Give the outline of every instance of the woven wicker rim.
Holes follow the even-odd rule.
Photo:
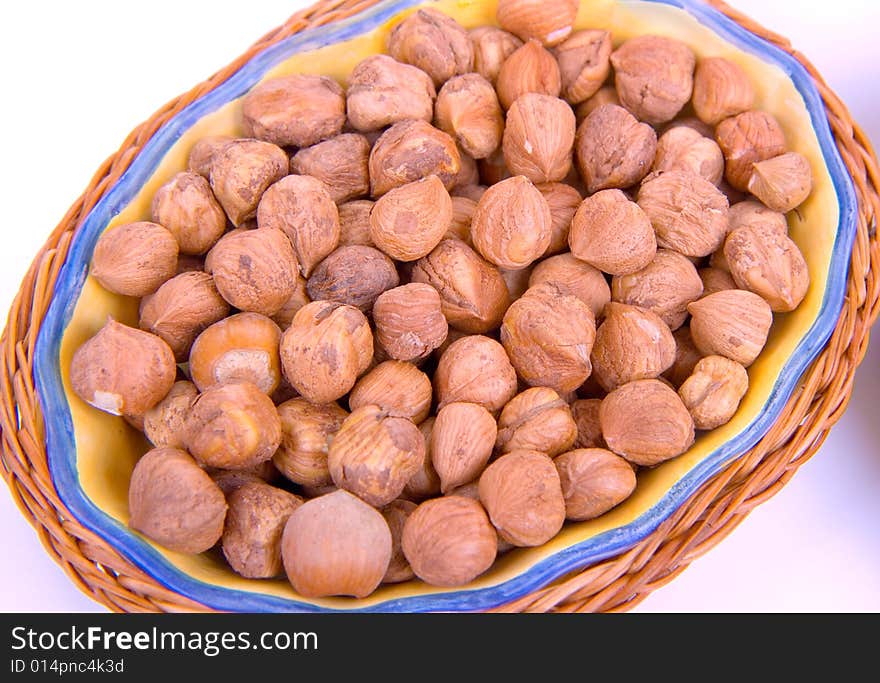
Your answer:
[[[833,334],[772,428],[753,448],[707,483],[646,539],[628,551],[570,575],[500,608],[504,611],[616,611],[628,609],[675,576],[734,529],[754,507],[773,496],[820,446],[832,425],[840,418],[851,394],[853,374],[866,352],[870,327],[880,311],[880,245],[875,224],[880,207],[880,172],[869,141],[812,65],[785,40],[718,0],[710,3],[741,26],[797,58],[814,79],[825,104],[828,120],[842,157],[854,181],[860,205],[844,305]],[[117,152],[104,162],[83,194],[68,211],[33,262],[12,305],[0,344],[3,354],[0,423],[2,473],[19,508],[34,527],[48,553],[84,593],[115,611],[210,611],[205,607],[166,588],[136,567],[95,534],[83,527],[61,502],[49,474],[42,419],[33,379],[34,344],[73,236],[92,207],[119,178],[152,135],[175,114],[228,79],[255,54],[297,32],[349,17],[376,4],[378,0],[332,0],[321,2],[293,16],[284,25],[267,34],[238,59],[189,92],[168,103],[129,135]]]

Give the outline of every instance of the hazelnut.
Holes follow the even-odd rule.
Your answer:
[[[225,497],[227,497],[240,487],[252,483],[264,483],[266,482],[250,470],[227,470],[212,468],[205,468],[204,471],[206,471],[214,482],[220,489]]]
[[[698,274],[703,284],[703,297],[716,292],[738,288],[730,272],[718,268],[710,267],[699,269]]]
[[[502,453],[523,449],[540,451],[552,457],[570,448],[574,442],[577,435],[577,427],[568,405],[554,390],[544,387],[532,387],[517,395],[506,404],[499,417],[496,447]]]
[[[141,297],[152,293],[175,274],[178,260],[178,244],[173,234],[162,226],[154,223],[144,221],[113,227],[102,233],[95,245],[92,258],[91,274],[106,290],[126,296]]]
[[[568,250],[568,241],[570,228],[573,217],[582,200],[580,192],[572,186],[562,183],[552,182],[535,185],[547,202],[551,216],[551,239],[550,244],[543,255],[548,256]]]
[[[706,57],[699,60],[695,70],[693,89],[693,108],[700,120],[714,126],[724,119],[742,113],[752,108],[754,100],[754,91],[748,76],[736,63],[721,57]]]
[[[731,205],[728,212],[728,234],[740,227],[764,226],[771,228],[783,234],[788,234],[788,224],[784,214],[770,209],[760,202],[752,200],[745,200]]]
[[[505,163],[503,152],[500,149],[488,157],[477,162],[479,171],[479,178],[486,188],[512,176]],[[480,198],[486,192],[482,191]]]
[[[625,41],[610,57],[615,73],[615,84],[621,103],[640,120],[653,125],[664,123],[673,119],[690,99],[692,94],[695,57],[690,48],[682,42],[666,37],[654,35],[642,35]]]
[[[721,246],[727,233],[728,199],[713,184],[692,172],[682,171],[669,171],[649,177],[639,188],[637,202],[648,217],[655,230],[658,245],[678,252],[686,256],[702,257],[710,254]]]
[[[688,325],[674,331],[673,335],[676,345],[676,351],[675,360],[672,365],[663,375],[674,387],[679,387],[690,376],[696,364],[703,356],[694,343]]]
[[[340,133],[346,118],[344,91],[332,78],[316,75],[295,74],[270,79],[258,84],[243,98],[242,107],[245,128],[253,137],[281,146],[308,147]]]
[[[746,290],[725,290],[702,298],[688,305],[688,310],[692,316],[690,326],[693,342],[702,355],[722,355],[747,367],[756,359],[765,345],[773,319],[771,307],[759,296]]]
[[[517,387],[516,374],[504,349],[497,341],[481,335],[469,335],[451,343],[439,360],[434,376],[434,386],[438,402],[438,410],[450,403],[457,402],[477,403],[492,413],[496,413],[515,395]]]
[[[358,131],[375,131],[400,121],[415,120],[432,121],[434,110],[435,87],[430,77],[418,67],[399,62],[386,55],[372,55],[361,61],[352,71],[349,77],[347,99],[348,118],[352,126]]]
[[[435,114],[436,126],[453,137],[466,153],[476,159],[483,158],[493,153],[499,146],[504,128],[504,117],[494,89],[489,81],[475,73],[456,76],[445,83],[437,95]]]
[[[155,447],[161,447],[184,448],[183,425],[192,403],[198,395],[198,390],[192,382],[183,380],[174,383],[167,395],[158,403],[143,414],[143,432]]]
[[[425,442],[425,457],[421,467],[409,480],[404,489],[403,495],[414,500],[421,500],[439,495],[441,490],[440,478],[433,466],[433,461],[431,447],[431,438],[436,417],[429,417],[418,425]]]
[[[448,493],[453,489],[478,477],[485,468],[492,454],[497,434],[497,428],[495,420],[491,413],[482,406],[474,403],[460,402],[452,402],[444,405],[438,412],[431,434],[431,450],[432,464],[440,479],[442,493]]]
[[[410,363],[396,360],[389,360],[379,364],[364,376],[356,383],[349,396],[349,406],[351,410],[368,405],[376,405],[390,416],[407,418],[418,424],[426,418],[430,410],[432,397],[432,386],[429,377],[423,372]]]
[[[455,76],[473,71],[473,49],[466,30],[452,18],[436,10],[427,8],[419,9],[393,28],[388,40],[388,52],[396,60],[419,67],[430,76],[437,87]]]
[[[184,254],[204,254],[220,237],[226,231],[226,215],[214,196],[209,183],[204,177],[192,172],[182,172],[177,174],[157,191],[152,200],[152,219],[172,233],[179,245],[180,252]]]
[[[189,154],[187,167],[189,171],[196,173],[202,176],[206,179],[210,179],[211,168],[214,158],[226,145],[235,139],[228,136],[208,136],[199,139],[193,145]]]
[[[291,583],[297,592],[306,597],[346,595],[362,598],[372,593],[382,580],[388,568],[392,550],[391,532],[381,513],[348,492],[337,490],[304,503],[291,513],[283,532],[281,549],[284,568]]]
[[[554,463],[559,474],[566,510],[566,518],[575,521],[582,521],[596,518],[615,507],[631,495],[636,486],[636,477],[632,467],[626,460],[603,448],[584,448],[567,452],[555,458]]]
[[[559,65],[562,83],[562,96],[568,103],[575,105],[586,100],[595,94],[606,80],[610,72],[610,57],[612,50],[611,33],[603,30],[582,30],[574,33],[553,50]]]
[[[480,26],[469,31],[469,37],[473,46],[474,58],[474,70],[494,85],[502,64],[515,50],[522,46],[522,41],[512,34],[495,26]]]
[[[563,0],[553,3],[547,3],[540,0],[499,0],[496,15],[499,25],[504,29],[518,36],[524,40],[535,39],[548,46],[554,45],[566,39],[571,33],[579,8],[579,0]]]
[[[572,151],[575,134],[575,117],[570,107],[561,99],[538,93],[526,93],[518,98],[510,105],[504,130],[503,151],[506,164],[513,174],[525,176],[534,183],[554,182],[563,180],[572,168]]]
[[[704,136],[689,126],[680,125],[671,128],[659,137],[654,163],[652,168],[653,172],[682,171],[692,172],[716,186],[720,183],[724,170],[724,158],[720,148],[714,140]]]
[[[601,404],[601,399],[592,398],[575,400],[571,405],[571,413],[577,427],[577,435],[573,445],[577,449],[605,448],[606,444],[602,435],[599,419],[599,408]]]
[[[367,246],[351,245],[339,247],[318,264],[307,283],[307,292],[312,300],[334,301],[356,307],[366,313],[370,311],[378,296],[399,284],[399,275],[391,259],[376,248]]]
[[[495,85],[499,100],[504,109],[509,109],[518,98],[526,93],[535,93],[559,97],[562,87],[559,66],[554,56],[537,41],[530,38],[506,59],[501,66]]]
[[[692,416],[697,429],[710,430],[725,424],[732,418],[748,388],[749,381],[747,372],[741,364],[723,357],[713,355],[701,359],[696,365],[692,374],[679,388],[679,394]]]
[[[264,192],[274,183],[287,175],[289,170],[289,160],[287,154],[278,146],[257,140],[243,139],[230,142],[217,152],[211,165],[210,183],[214,194],[234,226],[238,227],[256,216],[258,204]]]
[[[416,576],[429,584],[441,586],[456,586],[468,583],[491,567],[497,554],[497,539],[496,534],[480,502],[458,496],[448,496],[427,501],[418,506],[405,523],[402,538],[402,550]]]
[[[611,392],[602,402],[599,412],[602,433],[609,449],[632,463],[642,466],[653,466],[684,453],[694,441],[694,424],[689,412],[675,391],[658,379],[644,379],[627,383]]]
[[[790,152],[773,158],[754,163],[751,176],[748,182],[748,190],[772,210],[784,213],[794,209],[806,200],[812,189],[812,174],[809,162],[802,154]]]
[[[417,507],[415,503],[404,500],[394,500],[380,511],[389,527],[392,540],[392,548],[391,557],[388,568],[382,580],[383,583],[399,583],[413,579],[415,575],[402,550],[402,536],[404,527],[407,520]]]
[[[392,416],[377,405],[364,405],[354,410],[345,420],[331,442],[328,455],[329,470],[334,483],[341,488],[350,491],[371,505],[380,507],[399,497],[409,479],[419,471],[424,460],[425,448],[424,438],[418,428],[409,419]]]
[[[325,403],[336,400],[350,391],[359,376],[365,372],[371,363],[373,354],[373,340],[368,321],[358,309],[348,305],[325,301],[315,301],[301,308],[295,316],[289,328],[282,334],[280,348],[283,374],[297,392],[312,403]]]
[[[475,213],[478,200],[462,196],[452,196],[452,221],[443,239],[450,238],[456,238],[461,240],[470,245],[471,243],[470,231],[473,215]]]
[[[270,317],[282,330],[288,328],[298,310],[307,304],[311,302],[307,289],[307,282],[301,275],[297,275],[295,281],[295,285],[293,293],[277,312]]]
[[[281,425],[277,410],[271,400],[255,385],[249,382],[237,382],[214,387],[203,392],[193,403],[184,423],[183,436],[188,450],[201,465],[226,469],[243,469],[257,465],[270,459],[278,448],[281,440]]]
[[[369,194],[368,160],[371,146],[364,136],[351,133],[346,133],[306,148],[302,148],[291,158],[290,167],[292,173],[313,177],[322,182],[334,202],[341,203]]]
[[[471,232],[474,245],[484,258],[500,267],[513,270],[526,267],[542,255],[549,246],[551,235],[551,219],[549,207],[543,196],[525,176],[515,176],[491,186],[479,201],[471,225]]]
[[[422,120],[398,122],[387,129],[375,143],[370,153],[369,168],[372,195],[377,198],[394,188],[436,174],[448,190],[453,186],[456,175],[461,170],[461,156],[453,138]]]
[[[719,122],[716,130],[716,139],[725,157],[725,179],[737,190],[746,191],[753,171],[753,164],[785,153],[785,136],[779,124],[769,113],[758,111],[747,111]]]
[[[340,230],[339,246],[359,245],[366,246],[374,246],[370,234],[370,215],[374,202],[370,200],[355,200],[338,206]]]
[[[479,184],[480,182],[478,163],[474,158],[459,148],[460,166],[459,171],[453,175],[448,185],[451,193],[458,188],[466,186]]]
[[[348,413],[335,403],[313,404],[302,398],[294,398],[280,404],[277,409],[281,423],[282,436],[281,443],[272,460],[276,468],[288,479],[298,484],[315,487],[326,486],[332,483],[327,461],[330,441],[340,428]]]
[[[442,311],[442,301],[436,289],[430,285],[418,282],[414,282],[384,292],[377,298],[372,310],[377,340],[388,353],[390,357],[398,360],[416,362],[425,358],[446,339],[448,332],[448,325]]]
[[[543,260],[535,266],[529,279],[529,286],[534,287],[543,283],[552,283],[563,293],[576,297],[589,307],[595,318],[599,318],[611,297],[610,289],[604,275],[596,268],[568,253],[564,253]]]
[[[552,461],[545,453],[529,450],[514,450],[495,461],[484,471],[479,480],[479,496],[501,538],[517,546],[538,546],[550,540],[560,531],[565,519],[565,505],[559,475]]]
[[[613,104],[607,104],[598,107],[586,117],[577,129],[575,140],[575,152],[578,169],[590,195],[606,188],[626,188],[636,184],[643,179],[650,169],[655,155],[657,135],[648,124],[641,123],[631,114],[621,107]]]
[[[602,87],[593,95],[575,107],[576,122],[579,126],[588,115],[601,106],[608,104],[620,106],[620,102],[616,90],[613,85],[608,85]]]
[[[128,492],[129,526],[170,550],[186,553],[201,553],[211,548],[221,538],[227,509],[226,500],[221,490],[186,452],[175,448],[156,448],[149,451],[139,459],[132,473]]]
[[[142,415],[166,396],[174,383],[177,369],[172,351],[162,339],[155,335],[127,326],[109,318],[104,326],[92,337],[83,343],[74,353],[70,368],[70,383],[75,394],[91,406],[114,415]]]

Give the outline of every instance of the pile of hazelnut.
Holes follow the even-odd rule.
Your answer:
[[[636,488],[636,471],[685,453],[698,432],[729,422],[748,388],[747,368],[764,348],[775,312],[792,311],[805,296],[809,279],[803,255],[788,235],[786,215],[810,195],[812,181],[808,160],[787,150],[782,128],[771,115],[753,108],[753,89],[742,69],[726,58],[697,58],[687,45],[666,37],[642,34],[615,47],[605,30],[573,30],[578,0],[500,0],[495,25],[467,29],[434,9],[410,13],[389,33],[388,53],[367,57],[352,70],[346,88],[324,75],[291,75],[262,82],[242,99],[244,138],[206,138],[192,146],[188,170],[173,177],[154,196],[151,221],[112,227],[96,244],[91,274],[106,290],[140,299],[139,330],[111,320],[74,355],[70,381],[79,398],[140,428],[154,447],[135,465],[129,492],[130,526],[170,550],[198,554],[218,545],[232,569],[247,578],[286,576],[301,596],[368,595],[381,584],[418,579],[437,586],[462,586],[487,570],[507,549],[545,544],[569,521],[595,519],[620,503]]]

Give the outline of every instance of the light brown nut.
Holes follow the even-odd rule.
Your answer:
[[[611,292],[605,277],[598,269],[580,260],[570,253],[564,253],[546,259],[537,264],[532,271],[529,280],[529,286],[533,287],[545,283],[551,283],[557,286],[560,291],[578,298],[589,307],[595,318],[600,318],[606,305],[611,300]]]
[[[516,450],[502,456],[491,464],[481,475],[479,483],[479,496],[501,538],[517,546],[538,546],[550,540],[559,532],[565,519],[565,505],[558,473],[552,461],[545,453],[529,450]]]
[[[267,188],[287,175],[289,171],[289,159],[286,153],[278,146],[258,140],[243,139],[233,141],[224,146],[215,156],[211,165],[210,185],[215,196],[234,226],[238,227],[256,216],[258,205],[263,194]]]
[[[126,296],[141,297],[153,293],[166,281],[175,275],[178,261],[178,244],[173,234],[162,226],[155,223],[143,221],[113,227],[102,233],[95,246],[92,258],[91,274],[106,290]]]
[[[448,496],[423,502],[408,518],[404,527],[402,539],[402,550],[415,574],[426,583],[441,586],[456,586],[466,584],[487,570],[495,560],[497,549],[497,536],[480,502],[459,496]]]
[[[433,115],[436,92],[431,78],[422,70],[412,65],[399,62],[386,55],[368,56],[356,65],[349,76],[347,95],[347,115],[352,127],[360,131],[375,131],[397,122],[417,119],[430,122]]]
[[[748,190],[772,210],[784,213],[793,210],[806,200],[812,189],[812,174],[809,162],[805,156],[795,152],[790,152],[773,158],[754,163],[748,185]]]
[[[509,108],[503,139],[503,152],[506,164],[513,174],[525,176],[534,183],[558,182],[564,179],[572,168],[572,151],[575,134],[575,117],[570,107],[562,99],[538,93],[525,93],[515,100]]]
[[[707,180],[693,173],[684,171],[669,171],[648,177],[638,190],[637,202],[653,224],[659,246],[674,250],[686,256],[702,257],[710,254],[721,246],[727,233],[727,221],[728,203],[726,196]]]
[[[374,202],[370,200],[355,200],[338,206],[340,229],[339,246],[359,245],[375,247],[370,236],[370,227],[369,218]]]
[[[301,275],[297,275],[294,290],[292,294],[277,312],[270,317],[282,330],[288,328],[298,310],[307,304],[311,302],[307,289],[307,282]]]
[[[480,26],[469,31],[469,37],[473,46],[474,58],[474,70],[494,85],[503,62],[517,49],[522,46],[522,41],[512,34],[494,26]]]
[[[492,413],[496,413],[515,395],[517,387],[516,374],[504,349],[497,341],[480,335],[470,335],[454,341],[441,356],[433,379],[439,410],[449,403],[458,402],[478,403]]]
[[[442,493],[448,493],[453,489],[477,478],[485,468],[491,456],[498,432],[495,420],[491,413],[482,406],[474,403],[452,402],[445,405],[439,410],[432,430],[430,447],[433,466],[440,479]]]
[[[679,388],[679,394],[692,416],[696,429],[709,430],[725,424],[732,418],[748,388],[749,383],[748,374],[742,365],[725,357],[712,355],[701,359],[696,365],[692,374]]]
[[[603,448],[582,448],[567,452],[555,458],[554,463],[559,474],[566,508],[566,519],[576,521],[582,521],[596,518],[612,509],[628,498],[635,489],[637,481],[633,467],[623,458]]]
[[[568,103],[575,105],[583,102],[595,94],[606,80],[610,72],[610,57],[612,49],[611,33],[603,30],[581,30],[574,33],[553,50],[559,65],[562,82],[562,96]]]
[[[461,168],[461,157],[454,140],[447,134],[422,121],[410,121],[398,122],[388,128],[374,144],[369,157],[369,171],[372,197],[379,197],[394,188],[436,174],[448,190],[452,187]]]
[[[475,73],[471,73],[454,77],[446,82],[438,93],[435,108],[435,120],[437,127],[451,135],[465,152],[475,159],[487,157],[499,147],[504,126],[504,117],[494,89],[489,81]]]
[[[724,158],[720,148],[714,140],[701,134],[693,128],[680,124],[669,129],[659,137],[656,154],[652,170],[656,172],[675,171],[688,171],[696,174],[716,186],[721,182],[724,170]]]
[[[294,398],[279,405],[277,409],[281,422],[282,435],[281,444],[271,460],[275,466],[287,479],[304,486],[319,487],[332,484],[327,460],[329,444],[349,413],[333,402],[319,405],[313,404],[302,398]]]
[[[372,309],[377,341],[388,353],[390,357],[398,360],[416,362],[425,358],[446,339],[448,332],[448,324],[443,314],[441,298],[436,289],[428,284],[415,282],[383,292],[377,299]]]
[[[499,0],[496,17],[501,27],[525,40],[535,39],[548,46],[557,44],[569,36],[576,18],[579,6],[579,0],[563,0],[553,3],[548,3],[541,0]]]
[[[470,229],[472,220],[477,204],[477,200],[462,196],[452,196],[452,221],[449,228],[444,236],[444,239],[455,238],[462,240],[469,245],[471,244]]]
[[[654,158],[657,142],[656,132],[648,125],[640,122],[622,107],[612,104],[605,104],[593,110],[578,127],[575,140],[575,151],[577,166],[589,194],[608,188],[627,188],[640,182],[650,170]]]
[[[210,179],[211,168],[214,158],[226,145],[235,139],[228,136],[207,136],[199,139],[194,143],[189,153],[187,167],[189,171],[196,173],[202,176],[206,179]]]
[[[341,488],[350,491],[371,505],[380,507],[399,497],[408,481],[422,467],[425,451],[424,437],[411,420],[392,416],[376,405],[365,405],[354,410],[345,420],[331,442],[328,455],[329,470],[334,483]]]
[[[367,405],[376,405],[390,416],[407,418],[417,424],[427,417],[431,407],[432,389],[430,378],[423,372],[410,363],[396,360],[389,360],[379,364],[364,376],[356,383],[349,396],[349,406],[351,410]]]
[[[611,104],[620,106],[620,102],[616,90],[613,85],[607,85],[602,87],[592,96],[575,107],[575,113],[578,126],[582,123],[585,118],[596,109],[606,104]]]
[[[753,200],[744,200],[730,206],[728,214],[728,233],[741,227],[764,226],[771,228],[783,234],[788,234],[788,225],[785,215],[770,209],[760,202]]]
[[[694,441],[694,424],[689,412],[675,391],[658,379],[645,379],[628,383],[611,392],[602,402],[599,413],[602,433],[609,449],[633,463],[643,466],[653,466],[684,453]]]
[[[737,289],[737,285],[729,272],[713,267],[707,267],[699,270],[698,274],[703,284],[703,297],[716,292],[733,289]]]
[[[421,467],[409,480],[404,489],[403,496],[418,501],[440,495],[440,478],[433,466],[433,460],[431,446],[431,438],[436,417],[429,417],[417,425],[425,441],[425,457]]]
[[[181,172],[157,190],[152,201],[152,220],[169,230],[178,242],[181,254],[204,254],[220,237],[226,231],[226,215],[214,196],[209,183],[204,177],[192,172]]]
[[[757,358],[765,344],[773,319],[772,310],[765,300],[750,291],[742,290],[726,290],[709,295],[689,304],[688,310],[692,316],[690,326],[692,339],[698,350],[704,355],[722,355],[747,367]]]
[[[278,350],[281,333],[279,328],[271,319],[259,314],[246,312],[237,314],[216,322],[201,333],[193,345],[189,358],[189,368],[192,379],[201,392],[226,383],[247,381],[256,385],[260,390],[269,395],[278,388],[281,377],[280,362]]]
[[[74,393],[91,406],[114,415],[142,415],[166,396],[174,383],[177,369],[172,351],[162,339],[155,335],[127,326],[109,318],[104,326],[74,352],[70,368],[70,382]]]
[[[785,137],[780,125],[772,115],[761,111],[748,111],[723,120],[716,126],[716,139],[725,157],[725,179],[737,190],[746,191],[753,171],[753,164],[785,153]]]
[[[570,228],[573,217],[582,200],[580,192],[575,188],[564,183],[556,182],[538,184],[536,186],[547,202],[551,216],[551,237],[550,244],[543,255],[548,256],[567,251]]]
[[[695,57],[691,49],[684,43],[667,37],[652,35],[642,35],[625,41],[610,57],[615,73],[615,84],[621,103],[639,119],[653,125],[664,123],[673,119],[690,99],[692,94]]]
[[[363,135],[345,133],[300,150],[291,158],[290,167],[292,173],[313,177],[322,182],[334,202],[341,203],[368,195],[370,190],[368,168],[368,161],[371,145]]]
[[[221,538],[227,506],[223,492],[186,452],[175,448],[156,448],[148,452],[139,459],[132,473],[128,494],[129,526],[170,550],[187,553],[201,553],[211,548]]]
[[[590,355],[596,333],[594,317],[588,306],[578,298],[565,293],[552,283],[544,283],[529,289],[526,294],[511,305],[504,317],[500,332],[501,341],[519,377],[530,386],[547,386],[561,393],[572,391],[582,384],[591,373]]]
[[[393,28],[388,40],[388,52],[395,60],[413,65],[421,69],[431,77],[435,86],[439,87],[454,76],[471,72],[473,67],[473,49],[466,30],[452,18],[434,9],[419,9]]]
[[[506,404],[499,417],[496,447],[502,453],[523,449],[540,451],[552,457],[570,448],[574,442],[577,435],[577,427],[568,404],[554,390],[544,387],[534,387],[523,391]]]
[[[499,100],[504,110],[509,109],[518,98],[527,93],[535,93],[559,97],[561,90],[561,77],[558,64],[554,56],[536,40],[528,40],[505,60],[501,66],[495,85]]]
[[[662,376],[678,389],[691,374],[696,364],[703,356],[694,343],[688,326],[684,326],[672,332],[676,343],[676,354],[674,363]]]
[[[341,87],[332,78],[315,75],[296,74],[269,79],[254,87],[242,100],[242,109],[245,129],[255,138],[281,146],[306,147],[339,134],[345,122],[345,96]]]
[[[318,265],[307,282],[307,291],[312,301],[322,300],[348,304],[368,314],[379,295],[399,284],[399,275],[391,259],[379,250],[372,247],[357,245],[351,245],[337,248]]]
[[[606,444],[602,435],[599,419],[599,408],[601,404],[601,399],[592,398],[575,400],[571,405],[571,412],[577,427],[577,435],[573,445],[575,449],[605,448]]]
[[[711,125],[715,125],[724,119],[751,109],[754,102],[754,90],[748,77],[739,65],[723,57],[705,57],[698,61],[694,77],[693,94],[693,108],[700,120]]]
[[[193,383],[185,380],[176,382],[166,396],[157,404],[145,412],[143,419],[143,430],[145,435],[155,447],[184,448],[183,434],[183,425],[188,414],[191,404],[198,394],[198,390]]]
[[[551,234],[551,217],[549,207],[543,196],[525,176],[516,176],[491,186],[479,201],[471,225],[471,234],[475,247],[485,259],[502,268],[514,270],[527,267],[544,253],[550,244]]]
[[[197,270],[178,274],[166,282],[153,294],[141,300],[139,327],[158,336],[168,343],[178,362],[184,362],[196,337],[206,328],[229,314],[231,308],[218,292],[211,275]]]
[[[382,580],[388,568],[392,551],[391,531],[381,513],[346,491],[339,490],[308,501],[292,512],[283,531],[281,548],[284,568],[290,582],[299,594],[308,597],[347,595],[362,598],[372,593]]]
[[[765,225],[737,228],[728,237],[724,245],[724,255],[731,274],[738,287],[752,291],[765,299],[773,311],[782,312],[794,310],[806,295],[810,282],[809,270],[801,252],[795,243],[785,234]]]
[[[412,579],[415,575],[402,550],[402,537],[405,523],[418,506],[413,502],[399,499],[391,502],[380,511],[389,527],[392,539],[392,552],[388,568],[381,583],[398,583]]]

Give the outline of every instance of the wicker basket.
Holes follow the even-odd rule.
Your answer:
[[[618,611],[627,609],[673,578],[732,531],[754,507],[773,496],[821,445],[831,427],[841,416],[850,396],[854,372],[866,352],[870,326],[880,311],[880,242],[875,227],[880,208],[880,172],[871,146],[842,103],[808,61],[782,37],[767,30],[721,2],[709,1],[734,21],[797,58],[812,75],[823,98],[836,143],[854,181],[860,207],[845,300],[833,334],[772,428],[753,448],[712,479],[646,539],[627,552],[595,564],[502,607],[501,611]],[[118,151],[104,163],[49,238],[29,270],[14,301],[2,339],[2,422],[2,472],[16,503],[37,532],[47,551],[83,592],[115,611],[207,611],[205,607],[167,589],[129,562],[104,540],[82,526],[60,501],[48,469],[42,419],[33,379],[34,344],[73,236],[92,207],[120,177],[153,134],[174,115],[227,79],[256,53],[297,32],[351,16],[375,4],[377,0],[325,0],[291,17],[284,25],[267,34],[238,59],[206,81],[163,107],[129,135]]]

